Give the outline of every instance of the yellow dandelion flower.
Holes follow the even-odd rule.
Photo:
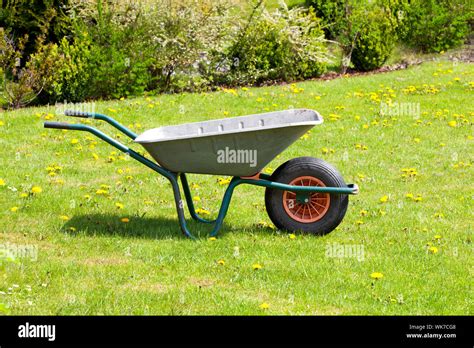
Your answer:
[[[120,221],[124,223],[128,223],[130,221],[129,218],[125,217],[123,218],[121,218]]]
[[[369,276],[373,279],[377,280],[382,278],[385,276],[382,273],[378,272],[374,272]]]
[[[4,126],[4,122],[2,121],[0,121],[0,126]]]
[[[71,227],[68,228],[69,231],[74,232],[77,230],[76,228],[71,226]]]
[[[28,193],[22,193],[19,195],[21,198],[25,198],[29,196]]]
[[[385,195],[381,197],[379,201],[382,203],[386,203],[389,199],[390,198],[386,195]]]
[[[33,186],[31,190],[32,193],[34,194],[38,194],[42,192],[42,188],[39,186]]]
[[[442,238],[442,236],[440,235],[435,235],[434,238],[436,240],[438,240]]]
[[[96,153],[92,153],[92,158],[93,156],[94,160],[98,160],[99,158],[99,157]]]
[[[414,197],[415,196],[411,193],[407,193],[405,196],[406,198],[413,199]]]
[[[433,254],[439,253],[437,252],[439,251],[437,247],[432,246],[428,248],[428,251]]]
[[[0,186],[5,186],[6,184],[4,180],[5,179],[0,178]]]
[[[220,260],[216,263],[218,263],[218,265],[224,266],[225,265],[225,261],[224,260]]]
[[[453,128],[457,126],[457,122],[454,120],[448,122],[448,126],[453,127]]]
[[[207,210],[200,208],[199,208],[195,210],[197,211],[196,212],[197,214],[210,215],[210,212]]]
[[[79,140],[77,139],[72,139],[71,142],[71,144],[75,145],[73,144],[78,144],[79,142]]]
[[[264,310],[269,309],[269,304],[265,302],[261,304],[260,303],[259,308],[260,308]]]
[[[155,203],[151,200],[145,200],[144,203],[146,205],[152,205]]]
[[[96,195],[105,195],[109,192],[103,189],[99,189],[96,191]]]
[[[117,209],[123,209],[124,207],[125,206],[121,203],[117,202],[116,201],[115,206]]]
[[[364,221],[360,220],[358,220],[354,223],[357,225],[361,225],[364,224]]]
[[[208,240],[211,241],[215,241],[218,239],[215,237],[209,237]]]
[[[11,208],[10,209],[11,212],[16,212],[19,208],[16,206]]]
[[[262,265],[261,265],[257,263],[252,265],[253,270],[258,270],[262,269]]]
[[[363,209],[363,210],[360,211],[360,215],[362,216],[366,216],[368,213],[368,211]]]
[[[202,200],[201,199],[199,196],[194,196],[193,198],[193,202],[194,201],[198,202]]]
[[[64,221],[68,221],[70,218],[66,215],[62,215],[58,217],[60,218],[60,219]]]
[[[226,185],[230,183],[231,179],[230,178],[224,179],[226,178],[218,178],[217,181],[219,185]]]
[[[87,194],[82,197],[88,200],[91,199],[91,196],[88,194]]]
[[[416,196],[413,200],[416,202],[419,202],[423,200],[422,196],[418,194],[417,197]]]
[[[296,239],[296,235],[294,234],[290,234],[289,237],[291,239]]]

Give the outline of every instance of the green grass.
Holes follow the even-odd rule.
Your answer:
[[[325,237],[298,234],[294,239],[269,227],[261,187],[237,187],[224,227],[216,241],[207,240],[208,228],[189,222],[190,229],[201,238],[197,241],[185,239],[179,232],[170,184],[137,162],[120,158],[110,146],[83,133],[42,129],[42,123],[55,108],[28,108],[0,114],[1,178],[5,184],[0,187],[0,244],[37,246],[39,259],[17,258],[16,263],[3,263],[3,272],[0,276],[0,302],[9,314],[247,314],[316,314],[321,315],[376,314],[473,314],[472,283],[473,259],[472,255],[473,143],[473,68],[470,64],[442,61],[422,64],[403,71],[325,81],[310,81],[296,84],[206,94],[164,95],[96,103],[96,111],[110,114],[127,125],[132,124],[137,132],[159,126],[291,108],[316,108],[325,118],[325,123],[314,128],[306,139],[301,139],[273,161],[267,170],[275,169],[286,160],[300,156],[320,157],[336,166],[347,181],[360,184],[360,195],[352,197],[346,217],[337,229]],[[193,193],[201,198],[196,206],[216,213],[225,187],[216,184],[217,177],[190,175],[190,182],[200,185]],[[378,98],[387,99],[390,93],[394,102],[420,104],[420,115],[380,116]],[[326,247],[335,244],[364,246],[364,261],[351,257],[335,258],[326,256]],[[416,177],[402,178],[402,168],[416,168]],[[56,176],[49,176],[46,168],[55,164],[63,168]],[[41,193],[21,198],[21,193],[29,193],[34,185],[42,187]],[[105,124],[94,122],[100,129],[113,135],[118,133]],[[101,185],[110,185],[107,196],[95,194]],[[423,197],[417,202],[404,196],[408,193]],[[383,279],[370,279],[373,272],[383,272]],[[52,120],[68,120],[65,116],[55,115]],[[262,264],[263,268],[254,272],[254,263]],[[429,245],[438,248],[436,254],[428,251]],[[416,87],[414,94],[405,89],[411,85]],[[260,309],[262,303],[268,303],[269,309]],[[123,203],[123,209],[118,209],[114,203]]]

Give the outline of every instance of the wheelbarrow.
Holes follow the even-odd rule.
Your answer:
[[[44,127],[49,128],[84,131],[89,132],[168,179],[172,185],[180,228],[187,237],[194,238],[187,226],[179,183],[181,181],[185,199],[191,217],[198,222],[214,225],[210,236],[216,236],[222,225],[228,209],[235,186],[246,184],[265,187],[265,203],[267,212],[271,220],[278,229],[293,232],[299,231],[320,235],[327,234],[336,228],[344,218],[348,204],[348,195],[358,193],[358,186],[354,184],[346,184],[338,171],[331,165],[320,159],[309,157],[294,158],[284,163],[270,175],[262,173],[263,168],[279,154],[313,127],[323,122],[322,117],[315,111],[307,109],[294,109],[281,111],[155,128],[138,135],[107,115],[69,110],[64,115],[105,121],[136,142],[142,145],[156,162],[149,159],[93,127],[82,124],[73,124],[61,122],[45,122]],[[190,173],[233,176],[225,191],[217,218],[213,220],[204,219],[196,213],[186,174]]]

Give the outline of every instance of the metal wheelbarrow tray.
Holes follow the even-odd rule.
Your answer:
[[[260,114],[155,128],[138,135],[108,116],[97,113],[87,113],[75,111],[66,111],[64,115],[85,118],[91,118],[105,121],[144,147],[156,162],[152,161],[95,128],[87,125],[58,122],[45,122],[45,128],[50,128],[88,131],[168,179],[172,185],[179,222],[182,231],[186,236],[194,238],[187,227],[184,210],[186,204],[192,218],[198,222],[214,224],[211,236],[217,235],[225,217],[230,203],[234,188],[242,183],[265,187],[265,202],[268,215],[277,228],[292,232],[299,231],[322,235],[331,232],[340,224],[346,212],[348,204],[348,195],[358,193],[358,187],[354,184],[346,184],[337,170],[329,164],[319,159],[311,157],[301,157],[290,160],[281,165],[271,176],[260,172],[275,157],[310,129],[323,122],[322,118],[316,111],[305,109],[296,109]],[[225,192],[217,218],[211,221],[202,218],[196,213],[185,173],[194,173],[233,176]],[[181,181],[186,203],[182,200],[179,181]]]
[[[135,141],[141,144],[160,165],[172,171],[178,172],[238,176],[250,176],[259,172],[280,153],[315,125],[322,123],[321,116],[315,111],[303,109],[298,109],[215,120],[163,127],[149,130],[138,136]]]

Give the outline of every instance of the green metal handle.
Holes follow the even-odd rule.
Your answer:
[[[77,117],[82,118],[90,118],[95,119],[102,120],[108,123],[129,137],[133,140],[139,136],[126,127],[112,118],[106,115],[98,113],[94,113],[84,112],[72,110],[67,110],[63,113],[67,116]]]

